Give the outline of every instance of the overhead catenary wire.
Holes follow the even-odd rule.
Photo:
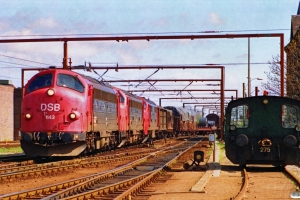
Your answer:
[[[98,36],[117,35],[150,35],[154,34],[158,35],[165,34],[200,34],[205,33],[203,34],[210,33],[216,33],[241,32],[249,32],[276,31],[290,31],[290,28],[284,28],[280,29],[263,29],[243,30],[212,30],[196,31],[176,32],[155,32],[149,33],[151,32],[142,33],[138,32],[126,33],[105,33],[107,34],[101,33],[97,33],[77,34],[40,34],[20,35],[0,35],[0,38],[11,37],[59,37],[59,36],[63,37],[82,36]]]
[[[35,61],[33,61],[25,59],[15,57],[11,56],[7,56],[7,55],[0,54],[0,56],[1,56],[14,59],[23,61],[30,62],[38,64],[41,64],[50,66],[51,64],[44,63]]]

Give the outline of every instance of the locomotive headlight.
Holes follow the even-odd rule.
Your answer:
[[[26,113],[28,114],[25,114],[25,118],[27,119],[31,119],[31,117],[32,117],[30,113]]]
[[[298,131],[300,131],[300,125],[298,125],[295,127],[296,131],[300,132]]]
[[[69,114],[69,118],[72,120],[76,120],[79,119],[80,113],[77,111],[73,111]]]
[[[68,116],[70,116],[70,118],[74,120],[75,118],[76,120],[76,114],[74,113],[72,113]]]
[[[54,91],[53,89],[48,89],[47,92],[48,96],[53,96],[55,92]]]
[[[234,125],[230,125],[230,130],[232,131],[236,130],[236,126]]]
[[[268,104],[268,100],[266,99],[264,99],[263,102],[263,104],[266,104],[264,105]]]

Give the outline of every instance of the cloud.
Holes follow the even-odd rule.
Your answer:
[[[236,60],[240,61],[244,61],[248,59],[248,55],[246,52],[245,54],[241,54],[236,56]]]
[[[58,25],[55,20],[51,17],[47,17],[49,18],[41,18],[33,22],[32,26],[35,27],[36,27],[43,28],[41,27],[49,28],[53,28],[57,26]]]
[[[213,54],[212,58],[217,59],[221,58],[221,54],[219,53],[215,54]]]
[[[0,21],[0,30],[4,31],[5,30],[9,27],[9,23],[6,21]]]
[[[20,36],[20,35],[41,34],[48,33],[50,28],[52,30],[57,27],[58,27],[59,24],[54,19],[52,16],[47,16],[39,17],[35,15],[32,15],[28,10],[24,10],[24,12],[18,11],[20,12],[16,12],[14,15],[7,17],[1,17],[0,24],[0,30],[6,31],[6,33],[2,33],[2,35],[7,35],[11,36],[15,35]]]
[[[11,29],[8,31],[3,33],[2,35],[5,36],[15,36],[16,38],[20,38],[20,36],[23,36],[30,35],[34,34],[31,29],[27,28],[23,28],[18,30]],[[12,39],[12,38],[13,37],[9,38]]]
[[[154,21],[152,21],[151,25],[154,27],[164,27],[168,24],[168,20],[165,18],[160,18]]]
[[[226,19],[223,19],[216,13],[213,12],[209,14],[208,19],[210,23],[218,25],[221,25],[226,23]]]

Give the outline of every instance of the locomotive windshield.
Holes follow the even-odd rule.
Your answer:
[[[84,87],[82,83],[77,79],[79,78],[70,75],[64,74],[58,74],[57,83],[58,86],[70,88],[75,90],[79,92],[84,92]]]
[[[44,87],[47,87],[52,85],[52,74],[50,73],[48,74],[46,74],[38,76],[35,77],[34,80],[32,80],[27,89],[27,91],[28,93]]]
[[[282,105],[282,127],[285,128],[293,128],[297,125],[298,125],[297,111],[296,107],[295,107],[288,105]]]
[[[247,128],[248,126],[248,120],[249,116],[248,105],[242,105],[232,108],[231,113],[230,125],[234,125],[238,128]]]

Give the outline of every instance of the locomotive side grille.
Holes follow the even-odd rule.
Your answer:
[[[130,107],[141,109],[142,109],[142,103],[141,102],[137,102],[132,100],[130,102]]]
[[[99,89],[94,89],[94,98],[97,99],[105,101],[110,101],[108,102],[116,103],[116,96],[115,94],[109,93],[105,91],[97,90]]]

